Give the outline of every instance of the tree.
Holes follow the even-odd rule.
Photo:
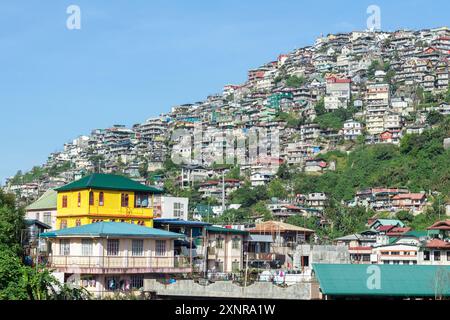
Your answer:
[[[407,224],[413,221],[414,217],[409,211],[405,211],[403,210],[396,213],[396,218]]]
[[[275,179],[270,182],[269,183],[267,189],[268,196],[271,198],[286,199],[288,195],[288,193],[281,180],[279,179]]]
[[[444,118],[444,116],[438,112],[436,111],[431,111],[427,116],[427,122],[431,125],[435,125],[442,122]]]
[[[306,79],[302,76],[290,75],[286,80],[286,86],[291,87],[297,88],[302,86],[306,81]]]

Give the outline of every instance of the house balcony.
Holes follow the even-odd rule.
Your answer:
[[[271,261],[275,260],[275,253],[265,253],[261,252],[259,253],[251,252],[247,252],[248,260],[256,260],[261,261],[259,260],[266,261]]]
[[[101,274],[134,273],[182,273],[191,272],[191,266],[188,258],[182,256],[168,257],[123,256],[50,256],[48,259],[48,266],[61,272],[70,273]]]

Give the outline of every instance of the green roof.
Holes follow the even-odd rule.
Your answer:
[[[425,237],[429,234],[428,233],[427,231],[412,230],[403,234],[402,237],[417,237],[415,238]]]
[[[377,265],[351,264],[313,264],[313,268],[319,283],[322,293],[326,295],[345,296],[392,296],[415,297],[435,296],[437,295],[450,296],[450,285],[449,281],[450,270],[450,266],[408,265],[387,265],[383,264]],[[374,271],[369,268],[379,268],[380,282],[380,288],[369,289],[368,284],[372,284],[371,280],[374,275]]]
[[[92,189],[115,190],[131,191],[142,192],[156,193],[158,194],[163,192],[162,190],[152,187],[144,185],[126,177],[117,175],[107,174],[101,174],[95,173],[84,177],[78,180],[56,189],[59,192],[64,191],[68,191],[84,189]]]
[[[88,224],[76,227],[63,229],[42,233],[40,237],[48,238],[65,237],[131,237],[154,238],[182,238],[186,237],[182,234],[171,232],[159,229],[151,228],[129,223],[117,222],[98,222],[96,223]]]
[[[52,210],[50,209],[56,210],[57,206],[57,193],[54,189],[49,189],[39,198],[37,200],[26,207],[26,210]]]
[[[225,228],[214,226],[207,226],[206,229],[208,232],[217,233],[223,233],[242,234],[248,234],[248,231],[246,231],[235,229],[229,228]]]

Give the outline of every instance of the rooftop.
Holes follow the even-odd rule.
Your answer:
[[[117,175],[108,174],[104,174],[94,173],[54,190],[59,192],[86,189],[118,190],[129,191],[145,192],[159,194],[163,192],[163,191],[154,187],[144,185],[126,177]]]
[[[450,285],[446,284],[442,280],[445,275],[450,273],[450,266],[401,265],[372,265],[350,264],[313,264],[313,269],[319,282],[322,293],[327,295],[344,296],[377,296],[432,297],[439,295],[450,296]],[[375,288],[371,289],[369,285],[370,276],[378,271],[381,279],[379,289]]]
[[[99,222],[97,223],[93,223],[71,228],[62,229],[41,234],[40,237],[47,238],[72,237],[128,237],[151,238],[168,238],[166,239],[185,238],[183,234],[176,233],[158,229],[146,227],[130,223],[114,222]]]
[[[254,233],[257,232],[286,232],[290,231],[299,232],[314,233],[314,230],[309,229],[293,225],[278,221],[267,221],[256,225],[255,228],[254,228],[249,231]]]
[[[26,209],[27,211],[36,210],[56,210],[57,206],[57,193],[54,189],[49,189],[39,198],[34,202],[27,206]]]

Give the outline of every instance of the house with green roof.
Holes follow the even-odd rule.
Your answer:
[[[153,227],[154,203],[155,201],[154,196],[162,193],[163,191],[157,188],[145,185],[123,176],[118,175],[94,173],[59,188],[55,189],[58,193],[57,198],[57,223],[56,228],[60,229],[88,224],[101,221],[122,222],[132,223],[150,227]]]
[[[321,294],[323,299],[355,299],[380,298],[419,299],[426,298],[435,299],[450,298],[450,266],[399,265],[383,265],[343,264],[313,264],[314,275],[319,284]]]
[[[54,189],[49,189],[43,194],[37,200],[26,207],[25,210],[26,211],[25,218],[29,220],[36,220],[47,225],[51,227],[51,229],[56,229],[57,213],[57,193]]]
[[[97,296],[103,296],[118,292],[131,292],[140,289],[143,285],[144,278],[159,278],[163,276],[191,272],[192,268],[191,263],[187,257],[174,255],[174,241],[185,238],[184,234],[127,223],[117,222],[99,222],[95,223],[41,233],[39,238],[47,240],[48,246],[47,262],[50,268],[64,275],[65,280],[73,281],[82,286]]]
[[[207,249],[207,271],[213,273],[217,272],[236,273],[243,269],[244,265],[243,250],[244,241],[249,232],[247,231],[230,228],[226,228],[217,226],[206,226],[206,236],[208,244]]]

